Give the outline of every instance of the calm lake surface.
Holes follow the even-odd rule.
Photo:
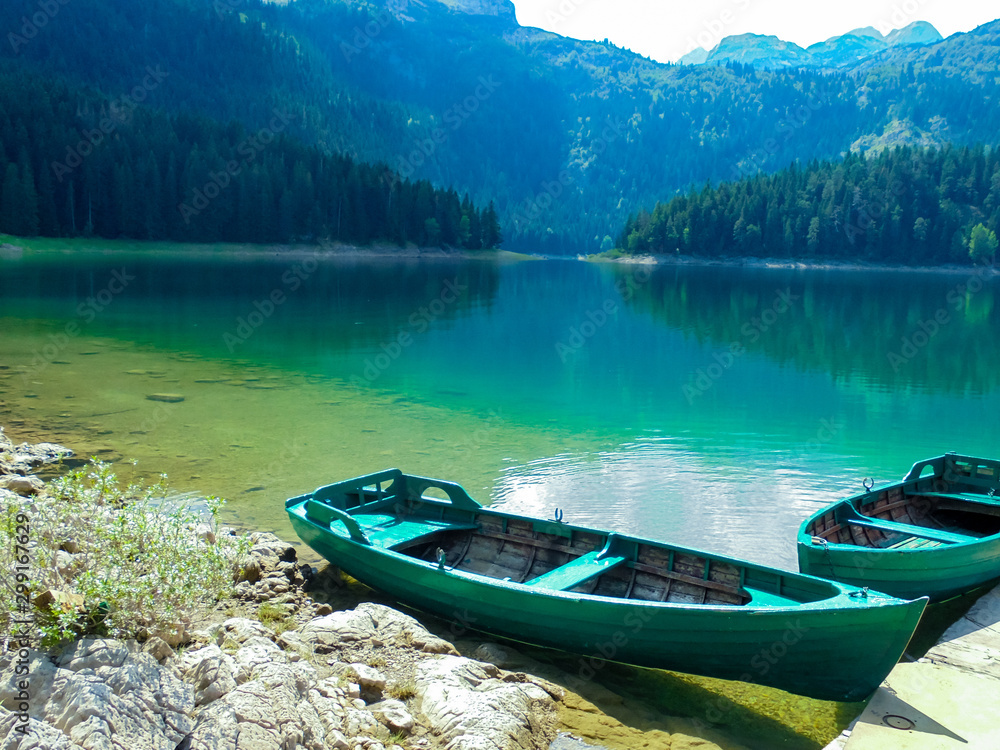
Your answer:
[[[460,482],[478,499],[518,512],[607,527],[793,569],[798,523],[817,507],[860,489],[863,477],[896,480],[917,460],[949,451],[1000,455],[1000,282],[977,275],[593,264],[569,260],[324,258],[309,254],[242,257],[94,253],[20,257],[0,254],[0,421],[15,439],[53,439],[107,460],[137,459],[139,474],[167,473],[175,490],[226,496],[230,521],[294,538],[282,501],[323,484],[389,467]],[[598,678],[652,722],[677,715],[708,721],[754,750],[821,748],[852,720],[859,706],[823,703],[751,685],[611,665]],[[146,399],[154,393],[184,396],[177,404]]]
[[[330,258],[309,254],[231,258],[93,254],[0,259],[0,419],[17,438],[19,424],[47,430],[98,456],[138,458],[140,472],[166,472],[176,489],[223,495],[239,523],[291,536],[282,501],[323,484],[387,467],[457,481],[481,501],[548,518],[559,508],[572,523],[599,525],[794,569],[796,525],[817,507],[858,489],[866,475],[886,482],[900,477],[914,461],[950,450],[993,456],[1000,453],[1000,282],[977,274],[943,274],[594,264],[559,260]],[[180,394],[185,401],[167,404],[145,398],[154,393]]]

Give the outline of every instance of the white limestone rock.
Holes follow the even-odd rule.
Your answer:
[[[125,643],[114,639],[86,638],[72,644],[63,651],[58,660],[58,667],[74,672],[78,672],[86,669],[98,669],[102,667],[120,667],[130,655]]]
[[[245,618],[230,618],[224,622],[222,627],[223,637],[231,639],[238,643],[245,643],[252,638],[259,637],[273,639],[274,635],[272,631],[267,628],[258,621]]]
[[[41,466],[59,461],[73,456],[73,451],[63,446],[51,443],[41,443],[34,445],[23,443],[15,446],[12,442],[0,433],[0,452],[5,454],[2,466],[4,473],[26,475]]]
[[[195,687],[195,705],[204,705],[215,701],[237,688],[237,674],[241,671],[233,657],[225,653],[214,643],[201,649],[186,653],[182,658],[180,669],[186,681]]]
[[[346,698],[344,690],[338,686],[338,678],[328,678],[319,682],[308,691],[307,699],[310,705],[315,712],[324,731],[328,746],[341,750],[349,747],[347,739],[343,733],[344,705]]]
[[[418,695],[416,704],[433,729],[445,739],[447,750],[507,750],[519,747],[533,747],[532,736],[550,718],[554,708],[554,701],[546,691],[533,683],[504,681],[496,667],[461,657],[445,656],[438,659],[428,659],[417,665],[415,682]]]
[[[175,622],[163,625],[155,629],[148,633],[150,638],[158,638],[166,642],[168,646],[175,648],[182,644],[187,643],[190,639],[187,630],[188,622]]]
[[[283,663],[280,650],[269,641],[252,639],[238,652],[234,660],[238,665],[241,652],[253,657],[250,679],[208,705],[200,712],[198,724],[190,736],[191,750],[282,750],[304,748],[310,750],[344,749],[350,746],[344,734],[345,714],[340,702],[342,693],[331,680],[319,681],[315,670],[306,663]],[[263,654],[273,655],[276,661],[260,661],[257,657]]]
[[[361,692],[381,694],[386,685],[386,677],[376,669],[363,663],[355,663],[349,664],[336,662],[330,665],[334,671],[344,678],[350,681],[349,684],[356,684]]]
[[[413,729],[416,722],[403,702],[391,699],[370,706],[369,709],[374,716],[391,731],[410,733]]]
[[[245,642],[233,657],[237,668],[237,681],[241,683],[246,682],[254,673],[255,669],[274,663],[284,664],[289,662],[288,656],[279,646],[267,638],[255,636]]]
[[[64,446],[48,442],[43,442],[32,445],[28,443],[22,443],[14,449],[16,456],[27,462],[34,467],[44,464],[57,462],[65,458],[74,457],[74,451]]]
[[[386,643],[393,643],[410,646],[428,653],[458,654],[453,645],[431,634],[414,618],[387,607],[371,603],[362,603],[353,610],[340,611],[312,620],[300,629],[300,637],[321,651],[328,652],[343,644],[373,639]]]
[[[214,545],[216,541],[216,534],[214,528],[209,523],[202,523],[196,525],[193,532],[196,537],[210,545]]]
[[[20,702],[26,702],[30,705],[29,715],[40,720],[45,702],[50,693],[57,674],[57,666],[48,655],[29,649],[28,664],[28,672],[31,676],[26,692],[28,697],[25,701],[19,684],[24,680],[24,676],[18,674],[18,664],[12,657],[12,653],[0,657],[0,707],[11,711],[15,711]]]
[[[371,712],[353,707],[345,708],[344,730],[347,736],[353,738],[359,737],[365,735],[372,735],[377,733],[380,725]]]
[[[161,668],[153,657],[140,651],[131,652],[125,643],[108,639],[85,639],[68,648],[58,660],[59,667],[40,661],[32,680],[49,687],[39,691],[32,703],[32,714],[65,739],[51,742],[52,747],[81,747],[87,750],[123,750],[140,746],[152,750],[174,750],[195,725],[190,716],[195,707],[192,691],[169,670]],[[20,744],[22,750],[32,746]]]
[[[75,555],[63,550],[57,550],[53,555],[52,565],[64,581],[71,581],[82,567],[83,563],[83,556]]]
[[[251,547],[248,553],[252,559],[256,560],[261,570],[270,570],[284,561],[296,561],[296,549],[272,533],[265,532],[263,533],[254,533],[250,535]]]
[[[26,732],[18,731],[17,727],[22,726],[16,714],[0,708],[0,748],[7,750],[84,750],[81,746],[71,741],[68,737],[52,727],[39,720],[31,718],[28,723]]]
[[[200,715],[196,728],[189,737],[189,750],[236,750],[238,738],[240,733],[235,711],[232,705],[222,699],[208,705]]]

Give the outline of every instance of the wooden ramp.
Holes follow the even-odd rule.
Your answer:
[[[913,750],[995,750],[1000,747],[1000,722],[997,718],[997,704],[1000,699],[1000,586],[982,597],[963,618],[949,629],[936,646],[917,662],[899,664],[887,678],[849,732],[829,745],[827,750]]]

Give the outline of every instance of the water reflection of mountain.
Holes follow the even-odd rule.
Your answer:
[[[286,258],[228,260],[92,256],[6,264],[0,278],[0,315],[77,322],[91,334],[105,334],[149,343],[195,349],[209,356],[222,357],[250,354],[295,360],[302,355],[389,343],[403,333],[418,334],[433,326],[446,325],[471,309],[492,307],[499,283],[499,270],[492,261],[392,259],[319,259],[311,254]],[[115,274],[128,280],[123,289]]]
[[[984,270],[970,269],[968,274],[941,274],[864,271],[785,271],[772,269],[667,267],[658,269],[626,302],[705,346],[727,351],[734,343],[782,365],[829,373],[834,379],[863,378],[889,388],[913,388],[946,393],[985,393],[1000,385],[1000,349],[995,342],[1000,331],[1000,312],[995,304],[1000,279]],[[630,270],[615,270],[616,275],[626,276]]]

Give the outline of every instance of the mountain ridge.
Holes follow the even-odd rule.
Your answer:
[[[917,20],[884,36],[878,30],[870,26],[853,30],[845,34],[833,37],[805,48],[772,35],[748,33],[726,36],[710,51],[700,47],[677,60],[679,64],[717,64],[737,63],[772,69],[790,67],[840,68],[860,61],[892,47],[935,44],[945,38],[928,22]]]
[[[471,15],[494,16],[511,20],[516,20],[516,8],[511,0],[431,0],[447,7],[451,10]]]

